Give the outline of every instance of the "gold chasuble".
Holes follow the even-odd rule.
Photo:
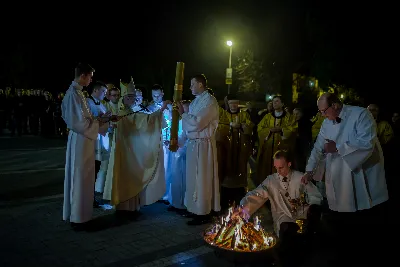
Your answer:
[[[380,121],[378,122],[377,123],[377,135],[381,145],[382,146],[386,145],[394,136],[394,133],[392,128],[390,124],[386,121]]]
[[[156,112],[152,114],[136,113],[128,115],[132,110],[127,110],[122,107],[119,112],[119,116],[124,116],[117,124],[117,128],[114,135],[114,144],[110,158],[110,164],[113,164],[112,176],[111,200],[111,204],[114,205],[124,202],[135,197],[144,190],[147,186],[154,178],[157,171],[158,164],[165,164],[159,161],[161,140],[162,118],[161,112]]]
[[[231,113],[221,109],[220,112],[219,125],[217,131],[219,130],[218,151],[218,169],[222,186],[229,188],[238,188],[247,186],[247,163],[252,151],[251,140],[252,129],[253,125],[251,121],[250,116],[247,112],[243,111],[236,113]],[[234,128],[230,125],[233,123],[241,124],[239,128]]]
[[[293,141],[295,137],[294,132],[296,131],[295,122],[290,115],[283,111],[280,116],[276,116],[274,112],[266,114],[260,122],[257,128],[259,140],[259,148],[257,158],[257,172],[258,182],[260,183],[265,180],[267,176],[272,174],[274,172],[273,161],[273,157],[274,153],[280,149],[293,149],[294,142]],[[278,133],[272,133],[270,129],[278,126],[282,128],[282,131]]]

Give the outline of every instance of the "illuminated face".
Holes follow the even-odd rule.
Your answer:
[[[379,109],[376,105],[372,105],[372,104],[368,106],[367,109],[368,109],[375,119],[377,119],[379,113]]]
[[[291,163],[286,161],[286,159],[282,158],[278,159],[274,159],[274,166],[276,169],[278,174],[286,178],[290,171]]]
[[[119,90],[113,90],[109,91],[108,97],[111,102],[115,104],[117,104],[119,100],[120,96],[120,94]]]
[[[399,120],[400,116],[399,113],[393,113],[392,120],[393,123],[395,123]]]
[[[101,87],[96,89],[93,91],[93,96],[99,100],[102,101],[104,99],[107,92],[107,88],[105,87]]]
[[[296,120],[297,121],[301,119],[302,115],[301,111],[297,109],[294,109],[293,112],[293,114]]]
[[[161,103],[163,101],[163,97],[164,93],[160,90],[152,90],[152,97],[154,102],[157,103]]]
[[[272,101],[274,111],[275,110],[281,110],[283,106],[282,100],[278,97],[274,98]]]
[[[92,82],[93,72],[92,72],[88,74],[82,74],[79,79],[79,84],[86,87]]]
[[[136,98],[135,94],[128,94],[123,97],[123,104],[128,107],[132,107],[135,103],[136,102]]]
[[[328,105],[327,101],[325,100],[321,100],[317,102],[318,109],[322,116],[334,122],[339,115],[340,112],[337,104]]]
[[[194,77],[191,81],[191,83],[190,90],[191,90],[193,95],[198,95],[202,93],[203,92],[202,87],[203,89],[203,84],[198,82]]]
[[[238,109],[239,104],[239,100],[229,100],[228,102],[229,108],[232,113],[235,113],[239,111],[239,107]]]

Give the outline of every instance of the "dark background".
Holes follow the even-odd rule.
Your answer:
[[[225,70],[228,64],[229,49],[226,45],[227,40],[233,40],[233,60],[247,49],[252,50],[258,60],[262,60],[267,67],[272,65],[280,71],[285,82],[281,92],[290,92],[291,74],[295,72],[316,76],[322,84],[332,81],[355,88],[365,99],[366,103],[373,101],[390,108],[395,108],[398,102],[395,96],[397,89],[397,45],[394,41],[397,37],[395,7],[381,2],[324,1],[216,1],[170,1],[126,2],[126,5],[114,6],[112,2],[98,2],[94,4],[68,3],[39,5],[22,3],[13,8],[2,8],[2,33],[0,88],[11,86],[21,88],[43,88],[53,92],[66,90],[71,82],[75,65],[79,62],[89,62],[96,70],[94,78],[109,83],[119,84],[119,78],[128,83],[132,75],[136,84],[148,88],[155,83],[163,84],[167,96],[171,96],[174,82],[176,61],[185,61],[185,95],[190,95],[188,89],[191,75],[203,73],[208,77],[209,86],[222,96],[226,93]]]

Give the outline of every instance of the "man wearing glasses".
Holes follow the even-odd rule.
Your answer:
[[[367,232],[373,229],[380,231],[374,243],[383,243],[378,239],[383,236],[384,209],[389,197],[385,178],[384,161],[381,145],[378,140],[376,129],[376,123],[371,113],[365,108],[354,106],[344,105],[336,95],[329,93],[325,93],[317,101],[319,111],[325,118],[307,164],[306,173],[302,179],[305,184],[312,179],[314,170],[321,164],[326,155],[326,163],[323,163],[325,170],[324,176],[326,189],[326,193],[330,211],[328,215],[328,222],[331,227],[333,234],[328,246],[337,252],[336,259],[355,259],[358,265],[365,258],[370,263],[373,255],[379,254],[375,251],[371,251],[372,247],[376,250],[376,246],[371,246],[371,241]],[[356,247],[358,251],[363,251],[369,257],[357,256],[353,252]]]

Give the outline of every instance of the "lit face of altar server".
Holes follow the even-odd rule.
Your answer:
[[[207,81],[205,76],[201,74],[202,75],[198,75],[194,76],[191,80],[191,84],[190,89],[191,90],[193,95],[198,96],[196,95],[201,95],[207,88]]]
[[[136,105],[141,105],[143,102],[143,98],[142,91],[138,90],[136,90]]]
[[[281,156],[279,157],[275,157],[274,160],[274,166],[276,169],[278,174],[282,176],[283,177],[287,177],[290,171],[291,163],[292,162],[288,162],[285,157]]]
[[[82,86],[86,86],[85,87],[89,86],[89,85],[92,81],[92,79],[94,74],[95,73],[91,72],[87,74],[81,74],[78,79],[78,83]]]
[[[152,97],[154,102],[157,103],[161,103],[163,100],[163,96],[164,94],[162,90],[152,90]]]
[[[103,86],[98,86],[97,88],[96,86],[93,90],[92,96],[101,101],[104,100],[105,96],[107,92],[107,88]]]

